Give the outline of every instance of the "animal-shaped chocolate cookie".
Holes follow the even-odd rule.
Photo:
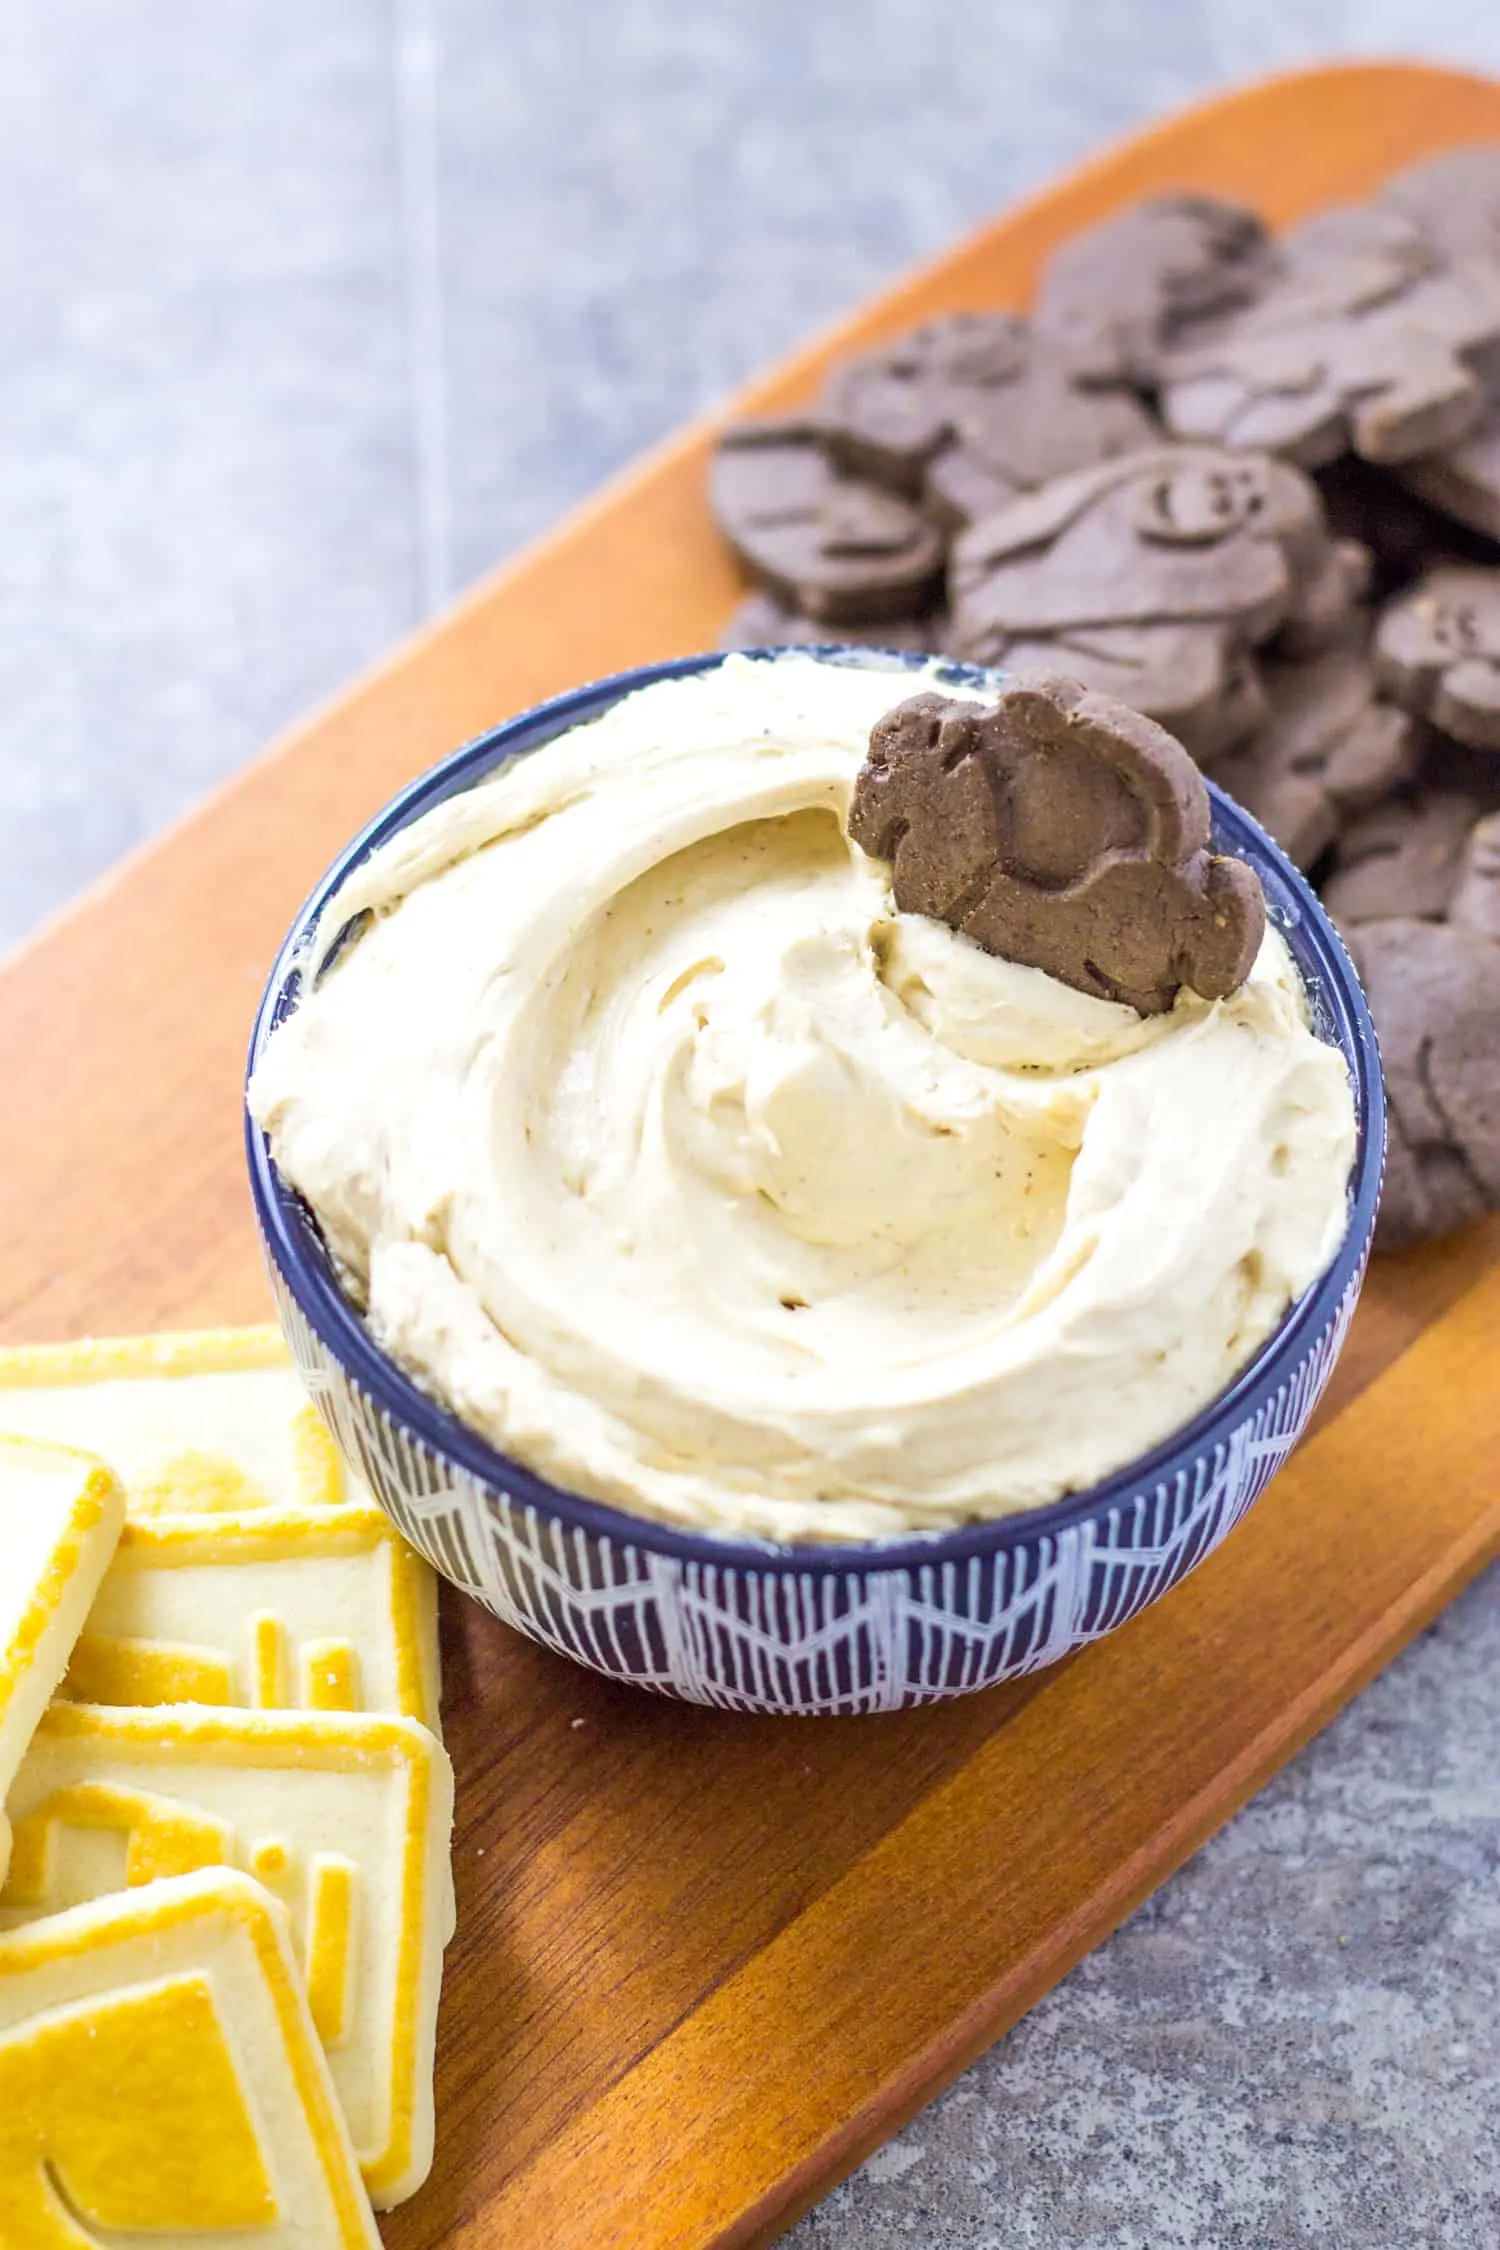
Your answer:
[[[1478,423],[1486,404],[1484,377],[1500,347],[1500,268],[1478,261],[1449,265],[1398,212],[1371,209],[1326,213],[1283,239],[1283,275],[1253,304],[1222,322],[1210,340],[1168,352],[1162,370],[1161,409],[1168,427],[1181,437],[1270,450],[1310,468],[1352,450],[1371,461],[1398,463],[1449,445]]]
[[[1482,809],[1473,799],[1453,791],[1427,789],[1380,804],[1351,822],[1340,839],[1333,869],[1322,885],[1322,902],[1343,928],[1390,917],[1437,920],[1446,915],[1457,886],[1465,848]]]
[[[727,650],[782,646],[805,647],[831,643],[882,648],[918,653],[935,653],[943,649],[947,612],[935,611],[923,616],[867,622],[844,621],[834,624],[794,611],[768,593],[759,590],[745,597],[732,613],[719,637],[719,646]]]
[[[1500,269],[1500,142],[1457,149],[1408,169],[1387,184],[1380,199],[1403,213],[1439,251],[1458,259],[1481,259]],[[1492,539],[1500,539],[1500,397],[1493,382],[1485,416],[1468,433],[1448,447],[1404,465],[1400,475],[1407,486],[1446,515]]]
[[[892,861],[896,906],[946,922],[992,953],[1044,971],[1081,990],[1153,1014],[1169,1009],[1183,986],[1211,1000],[1228,996],[1249,975],[1264,932],[1264,902],[1258,879],[1242,861],[1210,854],[1210,808],[1202,778],[1179,744],[1147,718],[1058,676],[1042,673],[1005,689],[992,706],[964,704],[930,692],[913,697],[878,721],[852,797],[848,833],[871,856]]]
[[[1380,1043],[1388,1102],[1389,1130],[1386,1172],[1376,1236],[1377,1247],[1392,1249],[1450,1232],[1487,1210],[1500,1207],[1500,945],[1470,929],[1400,918],[1371,921],[1349,933],[1349,945],[1369,1000]]]
[[[1221,753],[1256,726],[1265,709],[1247,650],[1268,637],[1293,609],[1301,579],[1328,542],[1316,490],[1295,468],[1260,457],[1197,446],[1158,448],[1056,481],[970,529],[955,542],[951,565],[953,654],[989,664],[1052,665],[1162,722],[1200,759]]]
[[[1180,193],[1151,197],[1067,241],[1051,258],[1034,311],[1038,329],[1063,341],[1092,375],[1153,386],[1164,347],[1180,343],[1204,322],[1250,303],[1274,275],[1277,257],[1263,220],[1248,208],[1204,194]]]
[[[1346,819],[1378,804],[1414,774],[1418,749],[1414,725],[1409,716],[1379,698],[1370,661],[1358,646],[1335,647],[1305,662],[1266,662],[1261,671],[1268,704],[1267,718],[1255,735],[1214,768],[1214,779],[1259,819],[1298,867],[1307,870],[1331,847]]]
[[[1489,404],[1482,419],[1463,437],[1448,447],[1403,464],[1397,473],[1402,484],[1445,516],[1492,541],[1500,540],[1500,403]],[[1452,542],[1440,538],[1439,547]]]
[[[1028,324],[1010,314],[956,314],[925,325],[834,366],[818,404],[817,414],[834,458],[850,471],[914,497],[919,495],[928,463],[951,439],[955,417],[987,392],[1008,390],[1025,377],[1034,357]]]
[[[924,494],[929,512],[952,526],[962,525],[1059,474],[1157,442],[1161,434],[1141,404],[1123,390],[1083,386],[1078,365],[1061,346],[1032,334],[1026,323],[1003,315],[954,315],[853,359],[833,371],[817,413],[831,455],[848,469],[901,494]]]
[[[1385,610],[1376,632],[1375,651],[1379,676],[1397,701],[1464,743],[1481,749],[1500,748],[1500,568],[1448,567],[1433,570]]]
[[[830,622],[902,617],[919,610],[937,587],[945,543],[941,531],[904,500],[869,483],[842,475],[826,458],[816,420],[785,418],[733,425],[720,439],[711,473],[710,497],[718,522],[750,576],[804,615]]]
[[[1458,148],[1420,162],[1388,180],[1376,200],[1408,219],[1441,252],[1452,258],[1483,258],[1500,265],[1500,141]]]

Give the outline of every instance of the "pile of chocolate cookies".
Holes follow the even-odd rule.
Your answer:
[[[955,314],[836,366],[818,400],[798,415],[741,422],[724,432],[712,469],[712,506],[754,589],[729,621],[726,647],[862,642],[1068,676],[1163,723],[1309,874],[1350,942],[1383,1040],[1392,1141],[1378,1240],[1387,1247],[1440,1234],[1500,1204],[1500,142],[1458,151],[1395,176],[1369,204],[1327,211],[1275,237],[1254,212],[1193,193],[1154,198],[1064,245],[1047,268],[1029,321],[999,311]]]

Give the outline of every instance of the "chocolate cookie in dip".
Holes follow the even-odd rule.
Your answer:
[[[1296,973],[1247,869],[1209,853],[1207,795],[1188,758],[1161,729],[1054,680],[987,700],[942,672],[786,654],[653,684],[425,816],[353,871],[325,917],[322,947],[363,919],[268,1045],[250,1092],[282,1173],[306,1197],[378,1342],[478,1432],[559,1484],[659,1520],[780,1540],[879,1539],[1046,1503],[1125,1465],[1205,1408],[1329,1261],[1343,1233],[1356,1123],[1344,1061],[1313,1033]],[[962,869],[913,834],[927,796],[964,810]]]

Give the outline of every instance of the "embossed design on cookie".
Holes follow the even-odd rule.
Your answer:
[[[0,2202],[23,2250],[63,2250],[93,2239],[60,2217],[55,2189],[60,2188],[69,2210],[92,2229],[174,2235],[264,2229],[281,2217],[257,2124],[246,2102],[208,1977],[187,1975],[113,1994],[84,2012],[63,2008],[14,2037],[0,2033]],[[119,2132],[102,2130],[103,2119],[120,2104],[130,2124],[130,2162],[122,2164]]]
[[[1021,668],[1053,666],[1161,721],[1200,759],[1217,755],[1250,731],[1265,713],[1249,649],[1280,626],[1295,606],[1299,588],[1322,566],[1329,544],[1317,490],[1288,464],[1216,447],[1161,447],[1055,481],[959,536],[952,557],[952,653],[970,660]]]
[[[719,440],[710,476],[710,499],[721,528],[750,577],[803,614],[833,623],[845,618],[865,622],[918,611],[938,586],[945,544],[941,531],[906,500],[871,483],[841,474],[824,452],[822,425],[816,418],[790,417],[734,424]]]
[[[371,1503],[362,1509],[308,1510],[299,1521],[257,1516],[128,1523],[69,1665],[64,1692],[77,1701],[117,1706],[153,1707],[188,1702],[214,1707],[385,1711],[437,1725],[435,1600],[432,1576]]]
[[[1383,683],[1402,705],[1473,748],[1500,748],[1500,570],[1454,566],[1433,570],[1384,612],[1375,635],[1376,662]]]
[[[1265,929],[1259,880],[1243,862],[1210,855],[1208,794],[1189,756],[1162,729],[1116,702],[1045,674],[1004,691],[993,705],[975,708],[927,692],[909,700],[878,722],[851,801],[849,833],[870,855],[891,861],[897,907],[946,922],[997,955],[1046,971],[1077,988],[1151,1014],[1169,1009],[1183,985],[1207,998],[1223,998],[1244,982]]]
[[[67,2250],[99,2240],[235,2241],[250,2250],[379,2250],[379,2238],[287,1944],[285,1917],[261,1887],[240,1873],[213,1868],[83,1904],[0,1936],[0,2221],[8,2250]]]

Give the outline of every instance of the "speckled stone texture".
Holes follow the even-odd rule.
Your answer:
[[[1492,2250],[1500,2236],[1496,2140],[1500,2108],[1500,1582],[1493,1575],[1462,1599],[1299,1759],[1009,2036],[787,2238],[800,2250],[1349,2250]]]
[[[1226,80],[1334,51],[1430,51],[1500,71],[1500,14],[1478,0],[1220,0],[1167,9],[1147,0],[760,1],[755,9],[657,0],[386,0],[9,0],[0,24],[0,944],[9,943],[460,587],[741,376],[1105,139]],[[1500,2043],[1496,2005],[1500,1775],[1500,1581],[1473,1592],[1239,1820],[943,2100],[792,2235],[800,2250],[1239,2250],[1493,2250],[1500,2238]]]

